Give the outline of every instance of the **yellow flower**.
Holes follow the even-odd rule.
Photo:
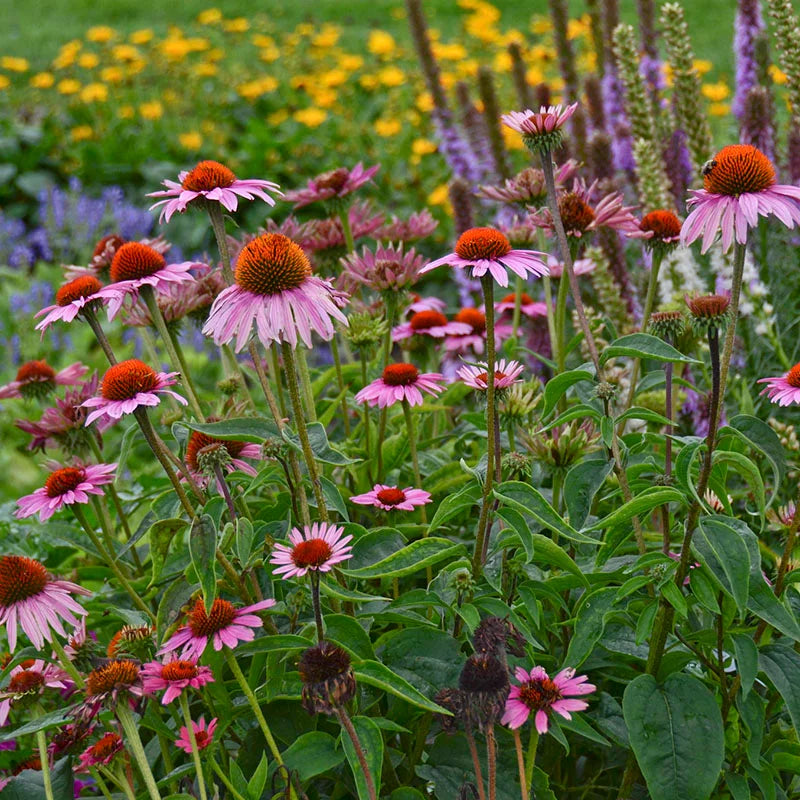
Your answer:
[[[530,67],[526,72],[526,79],[529,85],[536,85],[544,82],[545,78],[544,72],[540,69],[536,67]]]
[[[252,43],[259,48],[264,48],[273,47],[275,43],[274,39],[270,36],[262,34],[254,34],[251,39]]]
[[[193,66],[192,70],[194,74],[200,77],[210,77],[216,75],[218,71],[217,66],[212,63],[202,62]]]
[[[73,51],[68,51],[60,53],[53,61],[52,64],[53,68],[57,70],[65,68],[72,65],[75,61],[75,55]]]
[[[120,83],[124,80],[125,74],[123,70],[119,67],[111,66],[112,67],[107,67],[101,70],[100,75],[103,82],[115,84]]]
[[[144,61],[134,61],[127,65],[127,73],[129,76],[133,76],[139,73],[143,70],[146,65]]]
[[[390,55],[395,51],[396,45],[394,38],[388,32],[376,29],[372,29],[369,34],[367,46],[370,53],[380,56],[386,56]]]
[[[374,130],[379,136],[387,138],[395,135],[401,131],[402,125],[398,119],[379,119],[374,122]]]
[[[8,77],[4,75],[0,75],[0,90],[4,90],[10,86],[10,81]]]
[[[729,114],[730,110],[730,104],[721,102],[712,102],[709,107],[709,113],[713,116],[725,116]]]
[[[412,146],[412,152],[416,155],[420,156],[430,154],[437,151],[437,146],[433,141],[424,138],[414,139]]]
[[[512,58],[506,49],[496,54],[493,63],[493,68],[496,72],[507,73],[511,71],[513,64]]]
[[[124,105],[119,108],[117,114],[119,118],[124,119],[132,119],[135,113],[135,109],[130,105]]]
[[[295,32],[301,36],[311,36],[315,30],[315,26],[309,23],[299,23],[295,28]]]
[[[87,69],[94,69],[99,63],[99,57],[94,53],[83,53],[78,58],[77,62],[80,67]]]
[[[239,17],[223,22],[223,28],[226,32],[233,33],[243,33],[250,29],[250,23],[245,17]]]
[[[340,36],[340,30],[337,26],[331,25],[324,25],[319,33],[312,37],[311,43],[314,47],[323,48],[330,48],[337,44]]]
[[[363,88],[369,91],[375,89],[379,86],[379,82],[378,78],[374,75],[364,74],[359,79],[359,85]]]
[[[140,104],[139,108],[139,112],[144,119],[149,120],[157,120],[163,116],[163,107],[160,101],[151,101]]]
[[[432,48],[435,56],[440,59],[447,60],[460,61],[467,58],[468,53],[465,47],[459,43],[443,44],[445,43],[435,43]]]
[[[171,89],[165,89],[162,94],[162,98],[168,105],[172,105],[178,102],[180,97],[178,93]]]
[[[350,72],[360,69],[364,65],[364,60],[362,56],[353,54],[342,54],[339,59],[339,65],[340,69]]]
[[[311,128],[315,128],[322,124],[327,118],[328,114],[325,110],[313,107],[299,110],[293,113],[294,120]]]
[[[395,66],[389,66],[379,71],[378,75],[378,79],[384,86],[393,87],[404,85],[406,79],[405,74],[402,70]]]
[[[185,40],[188,48],[190,52],[201,52],[210,49],[210,43],[208,39],[201,37],[191,37]]]
[[[206,58],[211,61],[219,61],[223,59],[225,54],[223,50],[219,48],[214,48],[207,52]]]
[[[284,122],[289,118],[289,112],[285,109],[280,109],[274,112],[273,112],[267,116],[267,122],[272,126],[276,127],[280,125]]]
[[[448,185],[445,183],[440,185],[429,194],[427,200],[428,204],[438,206],[450,206]]]
[[[81,90],[81,83],[74,79],[64,79],[58,83],[57,88],[60,94],[69,95],[75,94]]]
[[[99,102],[105,102],[108,97],[108,87],[102,83],[89,83],[81,91],[80,95],[81,99],[84,103]]]
[[[501,128],[506,148],[510,150],[524,150],[525,148],[522,138],[517,132],[504,125]]]
[[[787,75],[774,64],[769,66],[768,71],[774,83],[782,85],[786,84],[787,80]]]
[[[719,103],[730,95],[730,89],[726,84],[722,82],[711,84],[704,84],[701,88],[701,92],[705,97],[713,102]]]
[[[542,16],[540,17],[536,17],[532,22],[530,28],[533,33],[540,35],[548,33],[552,30],[552,21],[547,17]]]
[[[259,58],[267,63],[271,63],[277,60],[280,56],[280,52],[279,48],[275,46],[270,46],[272,47],[267,47],[261,50],[259,54]]]
[[[429,92],[422,92],[417,98],[415,104],[417,108],[423,113],[427,113],[433,110],[434,106],[432,97]]]
[[[35,88],[44,89],[52,87],[55,83],[55,79],[52,73],[48,72],[42,72],[33,76],[30,80],[30,85]]]
[[[116,33],[114,29],[108,26],[93,26],[86,33],[86,39],[93,42],[102,43],[108,42],[116,36]]]
[[[264,94],[275,90],[278,85],[278,81],[274,78],[270,76],[265,76],[263,78],[238,85],[236,88],[237,93],[245,99],[253,100]]]
[[[160,43],[159,48],[168,60],[173,61],[182,61],[191,50],[188,40],[182,37],[169,37]]]
[[[203,141],[202,135],[196,131],[191,131],[178,135],[179,142],[182,147],[188,150],[198,150],[202,147]]]
[[[451,72],[442,72],[440,78],[441,76],[441,82],[445,89],[452,89],[457,81],[456,75]]]
[[[319,82],[322,86],[329,88],[337,87],[346,83],[348,78],[347,73],[341,69],[333,69],[323,73],[318,76]]]
[[[127,62],[139,60],[141,57],[141,53],[135,46],[128,44],[120,44],[114,46],[111,51],[112,56],[116,61]]]
[[[693,67],[701,76],[711,71],[713,65],[711,61],[703,59],[695,59],[693,62]]]
[[[0,58],[0,67],[15,72],[24,72],[28,70],[30,65],[27,59],[18,57],[6,56]]]
[[[149,43],[154,37],[154,33],[152,29],[141,29],[132,33],[129,38],[134,45],[143,45]]]
[[[219,22],[222,18],[222,12],[217,8],[210,8],[199,13],[197,20],[200,25],[210,25]]]
[[[319,89],[310,92],[313,100],[316,105],[322,108],[331,108],[336,104],[338,97],[337,92],[331,89],[324,89]]]
[[[73,128],[70,132],[71,139],[76,142],[84,141],[90,139],[94,136],[94,132],[91,126],[87,125],[81,125]]]
[[[574,39],[588,34],[590,30],[590,19],[588,14],[584,14],[580,19],[571,19],[568,23],[568,39]]]

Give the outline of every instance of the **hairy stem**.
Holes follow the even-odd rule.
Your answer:
[[[363,748],[361,744],[356,731],[345,709],[341,706],[336,706],[336,712],[340,722],[350,738],[360,764],[370,800],[377,800],[376,789]]]
[[[192,751],[192,756],[197,777],[200,800],[206,800],[207,796],[205,781],[201,760],[193,725],[188,702],[185,692],[181,692],[179,696],[179,701]]]

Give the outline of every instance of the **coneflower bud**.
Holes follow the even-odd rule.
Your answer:
[[[727,322],[729,315],[730,296],[726,295],[705,295],[694,297],[686,297],[685,301],[689,309],[692,326],[697,334],[703,334],[712,328],[719,330]]]
[[[385,320],[378,317],[368,311],[352,313],[348,319],[349,325],[341,330],[342,335],[355,346],[361,348],[378,343],[385,335],[389,325]]]
[[[595,387],[595,393],[598,398],[605,401],[611,401],[616,394],[617,388],[614,384],[606,381],[602,381]]]
[[[270,437],[263,442],[261,448],[261,455],[264,460],[274,460],[282,457],[286,450],[286,443],[282,440],[275,437]]]
[[[436,715],[444,732],[448,734],[454,734],[457,730],[459,721],[463,719],[466,706],[466,700],[464,692],[457,688],[444,688],[436,693],[434,697],[434,702],[451,712],[452,716],[442,714]]]
[[[349,656],[345,650],[327,641],[323,642],[304,651],[298,665],[298,669],[303,685],[301,700],[304,709],[310,714],[320,713],[328,715],[336,714],[336,708],[347,704],[355,696],[356,684]]]
[[[453,210],[455,233],[459,236],[474,227],[473,200],[469,183],[462,178],[456,177],[450,182],[449,189],[449,197]]]
[[[526,481],[530,479],[532,474],[532,466],[530,457],[524,454],[514,451],[503,454],[502,463],[502,474],[509,480],[519,480]]]
[[[654,335],[665,340],[674,341],[682,334],[685,328],[686,322],[684,315],[680,310],[672,310],[670,311],[654,312],[650,318],[649,324],[650,332]]]
[[[509,690],[508,672],[503,664],[495,656],[483,653],[476,653],[468,658],[462,670],[459,680],[459,687],[464,693],[466,699],[469,718],[481,728],[492,723],[501,716]]]
[[[121,658],[127,656],[145,661],[152,657],[155,649],[154,637],[154,629],[149,626],[137,626],[125,625],[113,636],[107,648],[106,655],[111,658]]]
[[[229,396],[234,396],[239,390],[241,383],[238,376],[229,376],[217,383],[217,388],[222,395]]]
[[[214,476],[217,470],[226,467],[231,461],[231,456],[223,442],[214,442],[199,449],[196,454],[197,463],[201,472],[206,475],[210,476]]]

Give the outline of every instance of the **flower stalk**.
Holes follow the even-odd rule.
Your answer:
[[[335,709],[340,722],[350,738],[360,764],[370,800],[377,800],[377,795],[375,786],[364,751],[359,739],[356,731],[344,707],[337,705]]]
[[[151,800],[162,800],[153,774],[147,759],[135,720],[125,698],[117,704],[116,711],[117,717],[123,729],[128,746],[138,766]]]
[[[198,788],[200,800],[207,800],[205,780],[196,737],[195,734],[187,698],[185,692],[181,692],[179,696],[179,700],[192,751],[192,756],[197,776]]]

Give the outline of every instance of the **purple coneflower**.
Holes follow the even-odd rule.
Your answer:
[[[200,717],[199,722],[191,721],[193,731],[196,744],[198,750],[203,750],[211,744],[218,720],[215,718],[211,719],[207,726],[205,722],[204,717]],[[193,751],[189,729],[185,726],[181,726],[179,733],[179,738],[175,741],[175,745],[179,747],[187,753],[191,755]]]
[[[315,523],[311,526],[304,526],[303,530],[294,527],[288,536],[291,546],[276,543],[269,562],[277,567],[272,571],[286,579],[294,577],[302,577],[310,571],[329,572],[333,566],[350,558],[352,554],[348,543],[353,539],[352,535],[343,536],[344,529],[327,523]]]
[[[452,335],[466,335],[472,331],[471,325],[461,322],[448,320],[445,315],[438,311],[432,310],[415,312],[409,321],[402,323],[394,328],[392,332],[392,341],[403,341],[413,336],[425,336],[440,339]]]
[[[368,403],[372,406],[378,405],[381,409],[406,400],[412,406],[421,405],[423,401],[422,391],[435,396],[444,390],[439,384],[443,376],[438,373],[421,373],[413,364],[405,363],[392,363],[385,367],[381,376],[358,392],[355,398],[356,403]]]
[[[550,151],[560,147],[562,134],[561,130],[565,122],[574,114],[578,104],[573,104],[565,107],[561,105],[549,106],[541,106],[538,112],[528,109],[522,112],[512,111],[501,116],[501,121],[508,127],[520,133],[527,147],[537,151],[545,150]]]
[[[89,771],[90,768],[100,766],[106,766],[110,764],[116,755],[124,750],[124,745],[121,738],[117,733],[109,732],[104,735],[94,744],[90,746],[79,755],[80,765],[81,771]]]
[[[346,197],[371,180],[380,168],[378,164],[365,169],[360,161],[352,170],[342,167],[322,174],[309,181],[306,187],[286,192],[286,200],[295,203],[295,210],[314,202],[336,200],[340,200]]]
[[[239,470],[253,477],[257,474],[256,469],[244,459],[261,460],[261,447],[257,444],[231,440],[222,440],[194,430],[190,436],[186,446],[185,460],[196,482],[201,485],[206,485],[208,478],[203,474],[198,457],[204,448],[217,445],[224,447],[230,459],[223,467],[229,472]],[[215,421],[209,418],[210,423]]]
[[[487,340],[486,317],[484,310],[471,307],[461,308],[454,317],[455,321],[465,323],[470,326],[470,331],[465,334],[451,334],[446,337],[445,348],[449,353],[468,353],[483,354]],[[511,335],[513,329],[511,325],[500,323],[495,323],[494,328],[495,339],[498,344]]]
[[[800,403],[800,364],[797,364],[782,376],[763,378],[756,382],[767,384],[760,394],[766,394],[771,401],[781,406],[785,406]]]
[[[569,696],[579,696],[589,694],[596,690],[595,686],[586,682],[586,676],[574,677],[574,670],[569,668],[562,670],[551,679],[542,667],[536,666],[529,672],[520,667],[515,670],[515,678],[521,684],[511,686],[504,713],[501,722],[513,730],[522,726],[528,719],[531,713],[535,713],[534,722],[538,734],[546,734],[549,726],[549,714],[554,711],[566,719],[571,719],[571,712],[583,710],[588,707],[588,703],[582,700],[573,699]]]
[[[518,204],[543,205],[546,201],[546,187],[544,174],[542,170],[534,167],[528,167],[510,179],[506,179],[500,186],[482,185],[478,188],[477,194],[481,197],[509,204]],[[555,167],[555,172],[554,176],[557,189],[575,176],[579,163],[570,159],[563,164]]]
[[[25,518],[38,513],[40,521],[44,522],[65,506],[76,504],[85,504],[89,502],[89,495],[103,495],[102,486],[112,482],[117,463],[64,467],[57,469],[50,474],[43,487],[36,490],[31,494],[21,497],[17,502],[18,508],[14,515],[18,518]]]
[[[674,212],[662,209],[648,212],[639,223],[641,232],[640,238],[644,239],[645,246],[649,249],[671,250],[680,243],[681,222]]]
[[[11,670],[8,682],[0,694],[0,727],[6,726],[11,708],[15,700],[39,695],[46,688],[67,689],[69,684],[64,681],[69,679],[64,671],[55,665],[46,663],[39,659],[31,659],[21,663]]]
[[[404,252],[402,244],[385,246],[380,243],[374,251],[365,247],[360,254],[355,252],[342,259],[344,270],[342,277],[345,288],[349,291],[362,284],[375,291],[399,291],[413,285],[418,279],[421,270],[426,260],[413,249]]]
[[[240,641],[252,641],[254,637],[253,629],[260,629],[264,622],[254,613],[275,606],[275,599],[267,599],[246,607],[237,609],[228,601],[221,598],[215,598],[210,611],[206,612],[203,598],[198,598],[192,610],[189,614],[187,624],[179,628],[158,651],[159,656],[181,649],[181,658],[198,660],[212,639],[214,650],[219,651],[224,647],[235,648]]]
[[[470,267],[472,277],[483,277],[488,271],[501,287],[508,286],[508,270],[525,279],[530,274],[535,276],[548,275],[548,268],[542,259],[545,254],[529,250],[514,250],[504,234],[493,228],[473,228],[461,234],[456,244],[455,252],[431,262],[422,269],[422,274],[441,266],[447,265],[461,269]]]
[[[159,395],[168,394],[174,397],[180,404],[187,405],[186,399],[166,387],[176,384],[176,372],[166,373],[156,372],[138,359],[130,359],[114,365],[107,370],[102,380],[100,396],[91,398],[82,403],[82,407],[93,409],[87,416],[85,425],[89,425],[97,418],[117,420],[141,407],[151,407],[159,405],[161,401]]]
[[[254,325],[260,342],[267,348],[274,342],[287,342],[293,347],[297,346],[299,336],[307,347],[312,347],[311,333],[315,332],[323,339],[330,340],[335,332],[333,319],[347,325],[347,319],[339,308],[345,296],[335,291],[329,282],[313,276],[308,258],[297,244],[283,235],[266,233],[249,242],[238,255],[235,271],[235,284],[222,292],[215,300],[202,331],[220,345],[236,339],[235,348],[239,352],[249,342]]]
[[[42,563],[23,556],[7,555],[0,557],[0,624],[6,627],[9,648],[12,653],[16,648],[18,628],[23,630],[38,651],[43,648],[44,642],[52,640],[51,628],[62,637],[66,635],[61,619],[75,627],[79,625],[78,617],[88,613],[70,596],[74,594],[91,595],[89,591],[72,582],[52,579]]]
[[[371,491],[360,495],[354,495],[349,498],[351,502],[361,505],[371,505],[386,511],[400,510],[407,511],[413,511],[415,507],[431,503],[431,494],[423,490],[410,487],[403,489],[393,486],[376,484]]]
[[[19,367],[15,380],[10,383],[0,387],[0,399],[13,398],[40,398],[50,394],[60,385],[72,386],[77,385],[90,368],[77,361],[57,373],[44,359],[26,362]]]
[[[126,294],[113,287],[103,287],[95,277],[87,275],[75,279],[60,287],[57,292],[55,304],[45,307],[35,314],[36,318],[46,315],[34,328],[43,332],[52,324],[57,321],[72,322],[83,310],[87,306],[92,309],[101,305],[108,305],[108,320],[113,320],[121,307]]]
[[[413,302],[406,308],[406,313],[411,314],[429,310],[444,312],[447,306],[446,302],[440,298],[436,297],[423,297],[417,294],[412,294],[411,298]]]
[[[519,297],[521,313],[530,318],[544,317],[547,313],[547,307],[545,303],[540,301],[536,301],[526,293],[522,292]],[[502,298],[500,302],[496,303],[495,307],[498,312],[513,312],[516,304],[517,297],[517,293],[511,293]],[[550,267],[550,274],[553,275],[552,264]]]
[[[438,225],[438,221],[426,210],[411,214],[407,220],[402,220],[393,215],[389,221],[384,223],[374,235],[376,239],[393,242],[407,242],[416,241],[426,237],[432,233]]]
[[[141,672],[143,691],[147,694],[153,694],[160,691],[165,690],[162,700],[162,705],[167,705],[180,696],[184,689],[191,688],[200,688],[209,683],[214,682],[214,678],[211,670],[208,666],[198,666],[196,659],[173,659],[163,662],[153,661],[144,665]]]
[[[505,389],[513,384],[521,382],[519,376],[524,369],[523,365],[514,360],[501,359],[495,366],[494,379],[494,390]],[[479,391],[486,391],[488,384],[488,366],[485,362],[481,362],[477,365],[464,365],[457,372],[458,377],[467,385]]]
[[[230,169],[216,161],[208,160],[199,162],[192,170],[179,173],[178,182],[166,179],[161,183],[168,188],[147,194],[151,197],[163,197],[168,198],[154,203],[150,208],[163,207],[158,221],[169,221],[173,214],[184,212],[189,204],[195,201],[210,202],[217,202],[230,212],[237,211],[239,197],[249,200],[259,198],[271,206],[275,206],[275,200],[266,192],[281,195],[279,185],[270,181],[255,179],[239,180]]]
[[[752,145],[730,145],[723,148],[704,168],[704,189],[692,191],[687,203],[692,209],[682,226],[681,239],[684,244],[690,244],[702,236],[701,252],[705,254],[721,229],[723,250],[727,251],[735,240],[739,244],[746,244],[749,229],[758,226],[759,217],[775,216],[790,229],[800,223],[800,187],[777,184],[773,164],[762,152]]]

